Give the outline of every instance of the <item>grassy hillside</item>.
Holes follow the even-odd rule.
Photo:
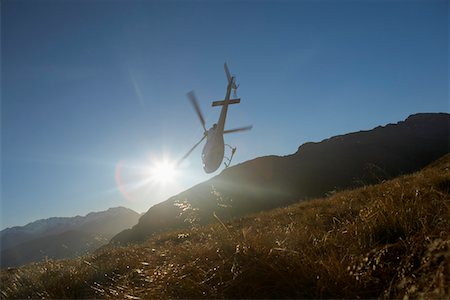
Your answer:
[[[375,185],[335,194],[327,198],[314,200],[224,223],[218,217],[216,223],[207,227],[196,226],[194,210],[189,213],[192,229],[158,235],[139,245],[101,249],[93,255],[74,260],[44,262],[1,272],[1,298],[62,298],[95,297],[136,299],[141,298],[320,298],[328,297],[339,298],[405,297],[450,298],[450,156],[447,155],[420,172]]]

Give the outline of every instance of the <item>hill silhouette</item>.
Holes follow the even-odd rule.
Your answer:
[[[45,258],[52,259],[73,258],[88,253],[109,242],[110,239],[119,232],[135,224],[139,218],[139,214],[130,209],[122,207],[116,207],[100,212],[94,212],[90,213],[85,216],[67,217],[55,217],[36,221],[23,226],[18,226],[5,229],[0,232],[1,247],[0,258],[0,267],[15,267],[27,263],[39,261]]]
[[[0,272],[0,294],[2,298],[103,298],[126,299],[250,299],[273,298],[315,299],[322,298],[370,299],[374,298],[415,299],[448,299],[450,295],[450,207],[448,203],[450,195],[450,155],[446,155],[419,172],[374,185],[337,193],[325,198],[311,200],[225,222],[217,218],[215,223],[205,226],[179,230],[156,235],[143,243],[124,247],[104,246],[93,254],[73,260],[49,261]]]
[[[333,137],[317,143],[308,143],[301,145],[296,153],[286,156],[270,156],[257,158],[224,170],[217,176],[150,208],[133,228],[125,230],[114,237],[110,242],[118,244],[144,241],[155,233],[192,226],[192,224],[206,224],[212,222],[216,217],[225,220],[260,211],[288,205],[294,202],[323,196],[342,190],[379,182],[416,171],[450,151],[450,115],[445,113],[421,113],[409,116],[405,121],[378,127],[371,130],[352,133]]]

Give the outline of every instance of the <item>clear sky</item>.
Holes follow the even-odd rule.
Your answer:
[[[52,216],[72,216],[122,205],[143,213],[156,203],[220,173],[204,175],[200,159],[201,147],[192,153],[172,182],[144,181],[141,170],[164,159],[177,160],[203,135],[200,124],[186,97],[187,91],[195,90],[209,127],[218,119],[219,109],[210,107],[210,101],[224,99],[226,84],[222,63],[226,61],[240,84],[238,92],[242,104],[230,106],[226,127],[255,125],[252,131],[226,136],[226,142],[238,147],[234,164],[265,155],[287,155],[295,152],[300,144],[399,121],[416,112],[448,112],[449,2],[443,0],[401,1],[356,0],[352,1],[157,1],[67,0],[63,1],[1,0],[1,229]]]

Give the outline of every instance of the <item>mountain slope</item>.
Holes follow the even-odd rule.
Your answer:
[[[21,227],[8,228],[2,231],[0,236],[2,248],[0,254],[0,263],[1,267],[7,267],[16,266],[46,258],[60,259],[61,258],[72,258],[86,253],[92,251],[105,244],[115,235],[119,232],[134,225],[138,220],[139,214],[130,209],[122,207],[117,207],[100,212],[90,213],[84,217],[80,216],[61,218],[56,217],[33,222]]]
[[[377,182],[419,170],[427,164],[449,152],[450,130],[450,115],[443,113],[415,114],[398,123],[378,127],[371,130],[336,136],[318,143],[307,143],[301,146],[295,154],[282,157],[276,156],[261,157],[224,170],[221,174],[184,192],[150,208],[133,228],[122,232],[113,238],[111,242],[124,244],[144,240],[153,234],[167,230],[188,227],[191,223],[205,224],[214,220],[214,214],[223,219],[242,216],[250,213],[287,205],[296,201],[325,195],[331,192]],[[197,213],[192,216],[193,209]]]
[[[295,298],[342,298],[449,299],[450,293],[450,155],[447,155],[419,172],[375,185],[337,193],[329,197],[304,202],[224,223],[220,219],[208,226],[169,232],[154,237],[141,244],[124,247],[105,246],[94,254],[76,260],[52,261],[1,272],[1,296],[5,298],[68,298],[173,299],[223,298],[228,299]]]

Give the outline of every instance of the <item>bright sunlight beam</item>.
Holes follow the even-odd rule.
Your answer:
[[[118,189],[125,199],[131,202],[140,202],[150,198],[163,200],[173,195],[181,189],[178,181],[182,171],[177,167],[177,162],[165,156],[161,158],[152,157],[144,162],[142,161],[126,162],[122,160],[117,163],[115,174],[116,183]]]
[[[176,163],[168,160],[161,160],[163,161],[158,161],[154,163],[151,167],[150,165],[149,172],[150,180],[154,182],[159,184],[164,185],[174,182],[175,179],[178,174],[178,171],[176,167]]]

